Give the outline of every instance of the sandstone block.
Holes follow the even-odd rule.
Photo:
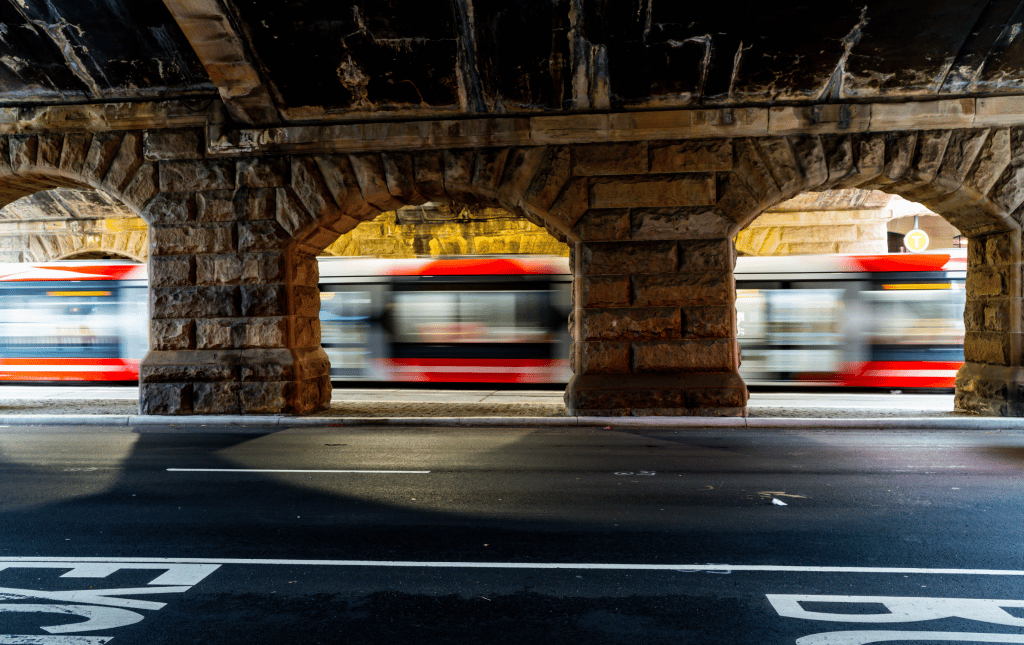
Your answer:
[[[161,163],[159,172],[160,180],[160,188],[162,192],[191,192],[215,190],[229,190],[235,188],[235,162],[224,160],[201,160],[187,161],[169,161]]]
[[[226,254],[210,255],[204,254],[195,257],[195,268],[196,284],[201,285],[232,285],[237,284],[241,281],[243,264],[243,256],[236,254]]]
[[[293,331],[292,346],[299,348],[311,348],[320,346],[321,330],[321,324],[318,317],[293,316],[292,321],[292,327]]]
[[[381,160],[388,192],[398,200],[405,204],[422,204],[428,200],[416,191],[413,157],[410,153],[394,152],[396,153],[381,153]]]
[[[638,342],[633,343],[632,370],[636,373],[690,372],[733,372],[738,369],[739,357],[738,345],[734,339],[703,339],[699,340],[669,340]]]
[[[153,319],[182,318],[205,318],[238,316],[235,300],[236,287],[197,287],[163,288],[150,287],[151,315]]]
[[[102,182],[107,189],[116,192],[120,192],[127,185],[143,162],[142,145],[142,134],[133,132],[127,134],[122,138],[121,145],[111,161]]]
[[[578,306],[589,308],[602,307],[626,307],[630,305],[630,280],[628,276],[614,275],[598,275],[596,276],[580,276],[575,279],[574,287],[578,294]]]
[[[707,416],[744,416],[747,397],[746,388],[738,374],[730,372],[715,373],[604,375],[575,375],[566,388],[565,401],[570,414],[593,414],[601,416],[614,416],[636,414],[699,414]]]
[[[278,382],[251,382],[239,384],[239,395],[242,414],[270,414],[279,413],[289,409],[291,393],[294,388],[294,383],[276,381]]]
[[[64,143],[59,164],[60,169],[72,174],[80,174],[91,146],[92,133],[68,133],[65,137]],[[0,159],[4,158],[4,155],[0,155]]]
[[[577,373],[582,374],[628,374],[630,370],[630,342],[580,342],[580,364]]]
[[[235,366],[231,365],[203,364],[188,363],[186,359],[177,364],[172,363],[151,365],[143,364],[140,369],[141,380],[145,383],[185,383],[203,381],[223,381],[236,380],[237,376]],[[196,354],[193,350],[188,354]]]
[[[719,175],[717,182],[719,199],[716,206],[717,210],[736,223],[729,232],[737,232],[763,213],[765,208],[741,179],[734,173]]]
[[[289,237],[276,220],[243,223],[238,225],[238,249],[242,252],[254,252],[280,250],[287,244]]]
[[[680,309],[673,307],[651,308],[597,308],[578,311],[576,315],[581,317],[582,340],[599,340],[620,341],[658,339],[679,339],[681,335],[681,320]]]
[[[646,274],[633,276],[633,305],[639,307],[663,307],[709,305],[732,305],[735,298],[735,280],[731,272],[698,273]]]
[[[468,205],[476,204],[478,200],[473,191],[473,174],[475,170],[476,154],[475,150],[444,150],[444,182],[445,192],[457,203]]]
[[[244,333],[245,320],[237,318],[204,318],[196,321],[196,348],[201,350],[228,349],[239,347],[239,342]]]
[[[151,349],[159,351],[185,350],[195,348],[194,325],[191,318],[183,319],[153,319],[150,324],[150,337]]]
[[[234,210],[239,219],[247,221],[258,221],[275,220],[277,212],[277,189],[270,189],[260,188],[258,189],[239,189],[235,191],[233,199],[235,206]]]
[[[452,200],[445,191],[444,182],[444,158],[443,151],[423,151],[415,153],[414,163],[415,191],[429,201],[438,201],[447,202]]]
[[[630,209],[591,209],[582,215],[573,227],[573,231],[582,241],[626,241],[630,239]]]
[[[38,137],[34,136],[11,136],[9,140],[10,163],[12,168],[15,172],[28,171],[36,165],[38,150]]]
[[[659,175],[655,178],[617,179],[602,178],[594,181],[591,187],[590,206],[594,208],[634,208],[714,205],[716,201],[716,189],[714,174]]]
[[[155,162],[171,160],[190,160],[201,159],[204,155],[205,144],[202,129],[155,129],[145,131],[144,144],[144,155],[146,160]]]
[[[154,255],[185,255],[207,253],[225,253],[233,250],[233,226],[219,226],[206,228],[153,226],[149,230],[151,250]]]
[[[627,275],[641,273],[668,273],[676,271],[678,267],[678,249],[675,242],[596,242],[579,244],[576,250],[579,254],[580,270],[583,275],[608,274]]]
[[[387,186],[386,175],[380,154],[354,154],[348,156],[364,201],[380,211],[394,210],[404,205],[402,201],[392,196]]]
[[[123,191],[123,198],[127,204],[137,212],[144,212],[144,208],[158,194],[157,179],[157,164],[148,163],[141,165]]]
[[[995,365],[1010,365],[1013,358],[1012,344],[1013,340],[1013,334],[1002,332],[988,332],[970,331],[965,334],[964,345],[965,361]]]
[[[976,266],[968,273],[966,281],[966,290],[969,298],[974,297],[1010,295],[1006,293],[1007,283],[1004,269],[988,266]]]
[[[297,316],[318,317],[320,310],[320,292],[314,281],[314,284],[308,286],[293,284],[292,289],[292,308],[291,313]]]
[[[560,229],[567,231],[571,229],[588,210],[589,206],[589,183],[584,179],[578,179],[569,181],[549,209],[546,224],[555,224]],[[535,210],[535,205],[523,203],[523,208]]]
[[[566,147],[552,147],[549,148],[532,181],[524,192],[521,200],[524,205],[529,204],[532,210],[536,212],[545,212],[551,207],[570,179],[570,150]]]
[[[1016,263],[1015,254],[1016,256],[1014,237],[1015,233],[1005,233],[988,236],[983,239],[985,264],[992,265],[1004,265]]]
[[[828,161],[820,137],[807,135],[799,135],[790,137],[794,154],[800,167],[803,178],[803,188],[808,189],[822,185],[829,179],[829,172]]]
[[[56,168],[59,166],[61,154],[64,142],[64,136],[59,134],[44,134],[38,136],[38,142],[37,159],[36,164],[41,167]]]
[[[284,281],[286,257],[282,252],[270,252],[268,253],[251,253],[241,254],[242,266],[240,281],[244,283],[259,283],[263,284]]]
[[[973,171],[964,179],[964,187],[979,195],[987,195],[993,188],[1005,169],[1010,163],[1013,157],[1010,132],[1008,129],[997,129],[990,131],[984,143]]]
[[[285,284],[250,284],[240,286],[241,298],[241,315],[246,316],[283,316],[288,314],[288,290]]]
[[[189,196],[163,194],[157,197],[148,206],[145,213],[145,218],[148,223],[156,227],[164,227],[194,221],[196,217],[196,201]]]
[[[715,140],[699,140],[676,143],[664,142],[652,143],[650,147],[650,172],[658,174],[673,173],[712,172],[727,172],[733,170],[733,147],[731,139],[719,139]]]
[[[249,319],[244,330],[244,337],[240,347],[245,348],[279,348],[288,346],[288,319],[284,317],[269,318],[261,318]]]
[[[718,239],[716,240],[682,240],[678,242],[680,252],[679,256],[678,269],[679,273],[697,273],[723,271],[731,272],[735,269],[736,251],[732,239]]]
[[[477,151],[472,183],[474,187],[474,193],[483,204],[484,201],[497,203],[499,189],[507,160],[510,152],[510,148],[484,148]]]
[[[299,231],[314,227],[316,219],[306,210],[304,206],[291,189],[278,189],[275,201],[276,210],[274,218],[285,232],[293,236]],[[352,219],[345,216],[341,217],[345,219]]]
[[[644,141],[639,143],[605,144],[579,145],[572,148],[572,173],[581,176],[619,175],[646,174],[649,168],[647,145]],[[687,172],[682,170],[652,171],[655,172]]]
[[[229,191],[212,191],[196,194],[196,220],[202,222],[224,222],[235,221],[238,217],[235,212],[235,206],[233,200],[233,193]]]
[[[547,147],[532,147],[528,148],[517,148],[511,151],[506,161],[504,172],[498,191],[498,197],[503,203],[514,204],[520,203],[528,187],[544,161],[547,154]]]
[[[243,411],[240,396],[240,382],[202,382],[193,384],[193,393],[192,402],[194,414],[237,414]]]
[[[323,179],[341,214],[360,220],[372,219],[379,214],[380,210],[365,201],[348,155],[325,155],[314,158],[317,166],[320,170]],[[320,211],[311,208],[310,212],[316,213]]]
[[[706,306],[685,308],[681,309],[683,329],[682,334],[685,339],[735,338],[737,334],[736,306],[730,305],[728,306]]]
[[[630,238],[634,240],[668,240],[730,237],[736,223],[716,207],[634,209],[630,210]]]
[[[146,415],[170,415],[187,414],[192,412],[191,400],[192,388],[192,383],[141,383],[140,388],[140,413]]]
[[[154,256],[149,262],[150,286],[155,287],[187,287],[196,285],[196,265],[194,257],[186,255],[179,255],[175,256]]]
[[[284,157],[241,158],[236,165],[236,176],[235,185],[239,188],[280,188],[290,185],[290,165],[288,159]]]
[[[788,138],[764,138],[756,141],[748,140],[741,140],[734,142],[735,157],[734,162],[734,173],[747,187],[758,203],[765,207],[770,207],[786,196],[794,195],[802,189],[804,182],[792,144]]]

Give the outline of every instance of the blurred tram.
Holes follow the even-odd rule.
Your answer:
[[[749,385],[801,384],[869,388],[953,388],[956,372],[963,362],[966,255],[965,251],[937,254],[900,254],[869,256],[740,257],[736,268],[738,336],[742,352],[741,375]]]
[[[570,376],[570,342],[566,322],[571,310],[571,277],[566,257],[505,256],[446,259],[379,260],[356,258],[320,258],[322,344],[331,361],[331,376],[334,381],[469,383],[565,383]],[[965,253],[859,256],[741,257],[736,265],[738,334],[743,360],[741,375],[751,385],[812,385],[878,388],[953,388],[956,371],[963,361]],[[61,262],[0,265],[0,381],[134,381],[148,342],[146,266],[119,262]]]

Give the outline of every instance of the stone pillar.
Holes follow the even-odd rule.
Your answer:
[[[278,195],[284,189],[264,188],[234,189],[234,162],[208,161],[166,163],[161,169],[161,187],[166,191],[147,208],[150,225],[150,350],[140,367],[140,411],[144,414],[306,413],[326,408],[330,399],[329,361],[320,346],[318,274],[315,256],[300,252],[279,220]]]
[[[1024,416],[1024,343],[1021,332],[1022,314],[1021,238],[1018,230],[969,239],[966,290],[964,355],[965,363],[958,372],[956,382],[956,408],[963,410],[991,416]]]
[[[574,275],[572,331],[574,376],[566,389],[565,402],[571,414],[604,416],[655,415],[745,416],[748,393],[739,373],[740,353],[736,335],[735,284],[733,273],[736,256],[732,239],[603,242],[580,242],[573,244],[571,264]]]

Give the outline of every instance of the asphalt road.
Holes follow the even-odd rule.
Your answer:
[[[636,433],[593,430],[323,428],[258,433],[158,428],[0,428],[0,643],[87,645],[102,643],[563,643],[570,638],[596,643],[774,643],[828,645],[881,642],[1024,642],[1024,433],[796,432],[763,433],[671,431]]]

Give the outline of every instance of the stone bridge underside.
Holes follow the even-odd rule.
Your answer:
[[[509,4],[474,0],[405,0],[287,3],[276,0],[0,0],[0,206],[47,188],[95,188],[115,198],[148,223],[151,284],[151,350],[141,366],[141,409],[150,414],[314,412],[329,405],[328,361],[320,345],[316,254],[344,233],[388,210],[430,201],[499,208],[524,216],[570,244],[574,286],[572,380],[565,395],[570,412],[591,415],[743,415],[748,395],[738,370],[733,236],[767,209],[806,191],[863,187],[900,195],[940,213],[969,240],[965,364],[957,378],[957,407],[984,414],[1024,415],[1021,226],[1024,198],[1024,49],[1022,4],[992,0],[918,0],[869,6],[852,3],[750,3],[748,7],[639,0],[541,0]]]

